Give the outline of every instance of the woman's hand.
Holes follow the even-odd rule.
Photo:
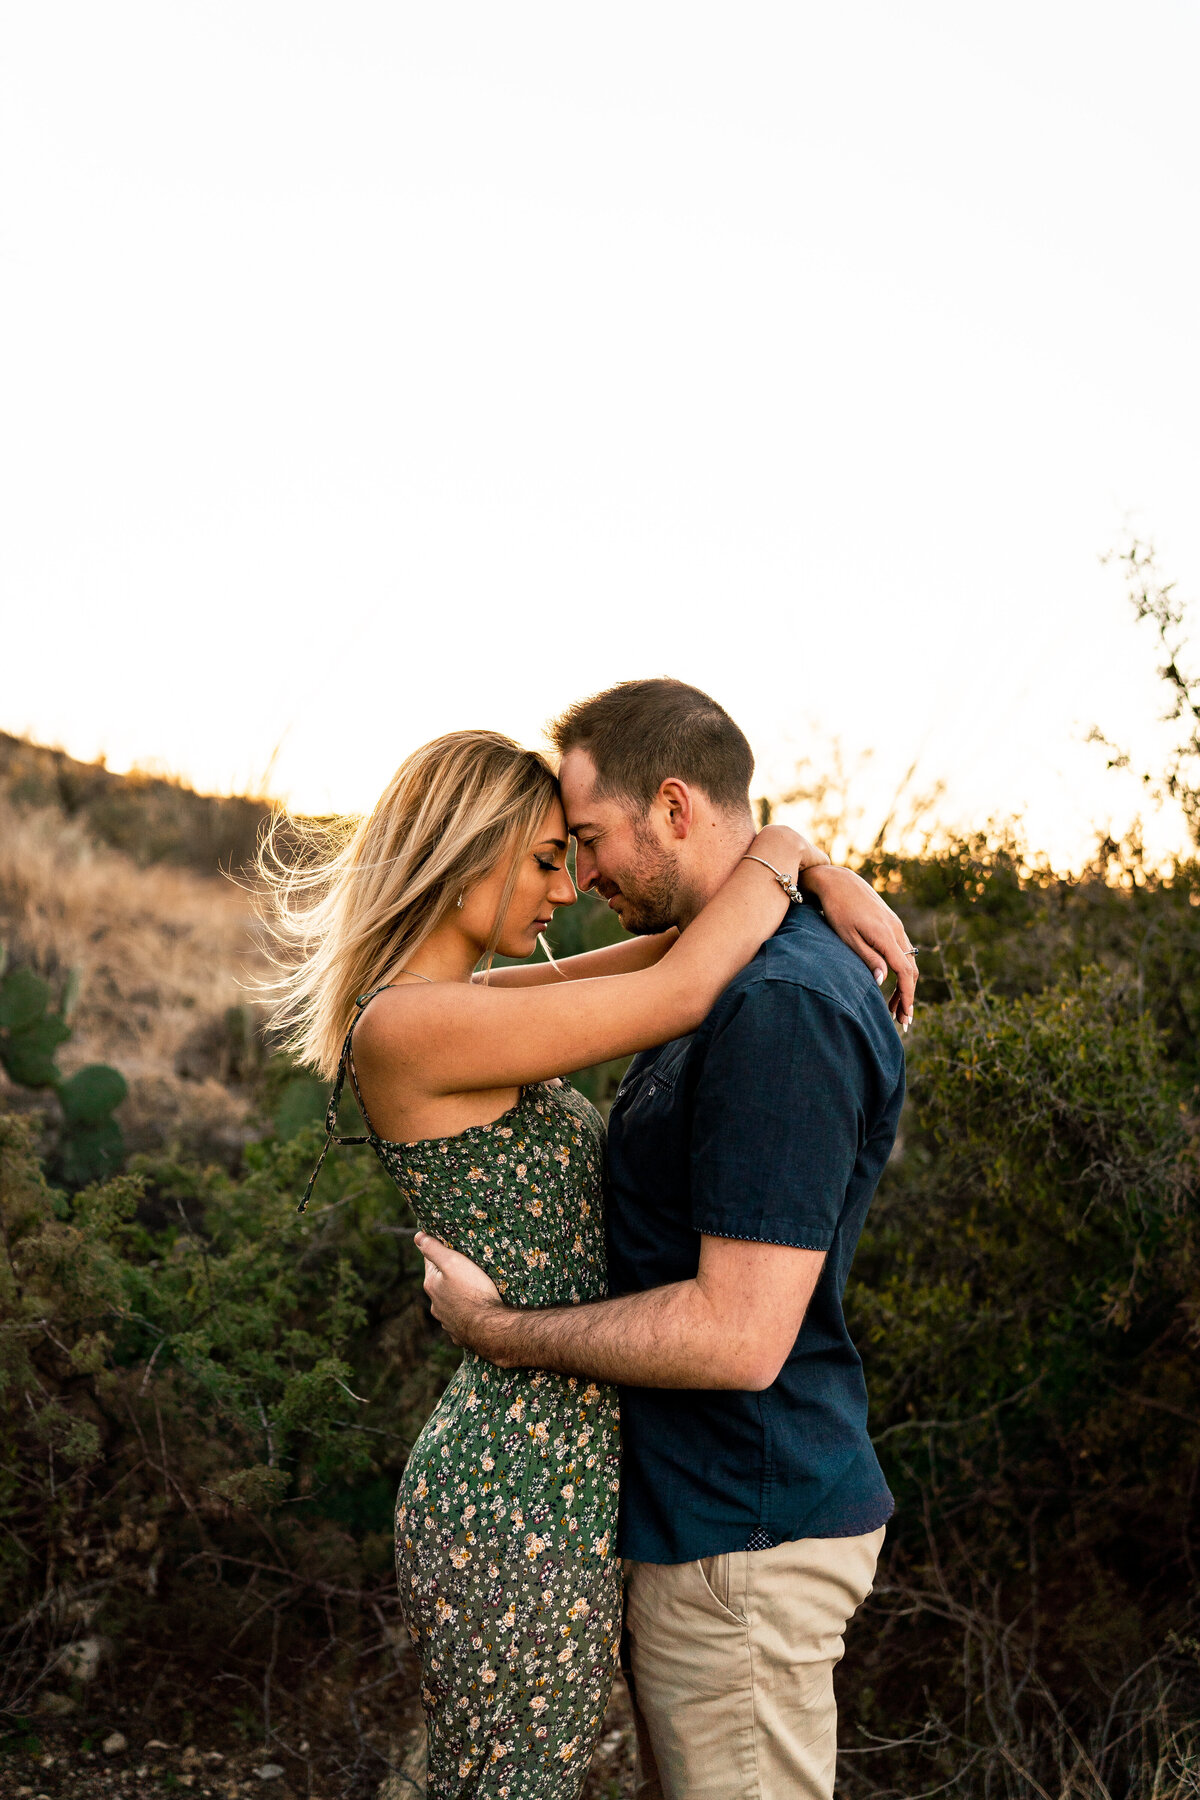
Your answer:
[[[897,978],[897,986],[889,1002],[889,1010],[906,1033],[912,1020],[916,985],[919,975],[915,953],[901,920],[866,881],[851,871],[843,868],[823,867],[809,869],[802,885],[818,899],[828,921],[842,940],[864,960],[882,986],[889,966]]]

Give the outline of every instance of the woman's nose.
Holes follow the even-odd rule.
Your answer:
[[[575,885],[565,867],[558,872],[558,877],[550,890],[549,897],[553,904],[557,906],[574,904],[577,898]]]

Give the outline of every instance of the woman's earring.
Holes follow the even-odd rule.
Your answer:
[[[461,910],[463,908],[465,895],[465,890],[461,891],[456,903],[457,909]]]

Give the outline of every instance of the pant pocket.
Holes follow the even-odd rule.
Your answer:
[[[734,1557],[733,1552],[697,1560],[695,1565],[705,1590],[720,1612],[740,1625],[746,1625],[747,1621],[744,1611],[739,1610],[739,1603],[744,1599],[744,1595],[735,1591],[734,1568]]]

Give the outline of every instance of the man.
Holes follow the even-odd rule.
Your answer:
[[[482,1270],[434,1240],[419,1236],[434,1312],[455,1338],[503,1366],[539,1366],[621,1383],[623,1455],[621,1537],[643,1796],[680,1800],[828,1800],[833,1790],[837,1733],[832,1679],[847,1621],[869,1592],[892,1501],[867,1434],[863,1370],[843,1317],[843,1290],[868,1206],[893,1142],[904,1092],[903,1052],[886,1003],[866,966],[809,904],[795,907],[693,1035],[636,1056],[613,1104],[609,1135],[610,1301],[527,1313],[505,1306]],[[570,709],[553,727],[580,888],[596,888],[633,933],[685,928],[750,847],[752,753],[737,725],[707,695],[674,680],[630,681]],[[819,898],[821,881],[853,878],[828,869],[807,874]],[[907,1029],[916,962],[898,1008]],[[916,957],[891,913],[902,956]]]

